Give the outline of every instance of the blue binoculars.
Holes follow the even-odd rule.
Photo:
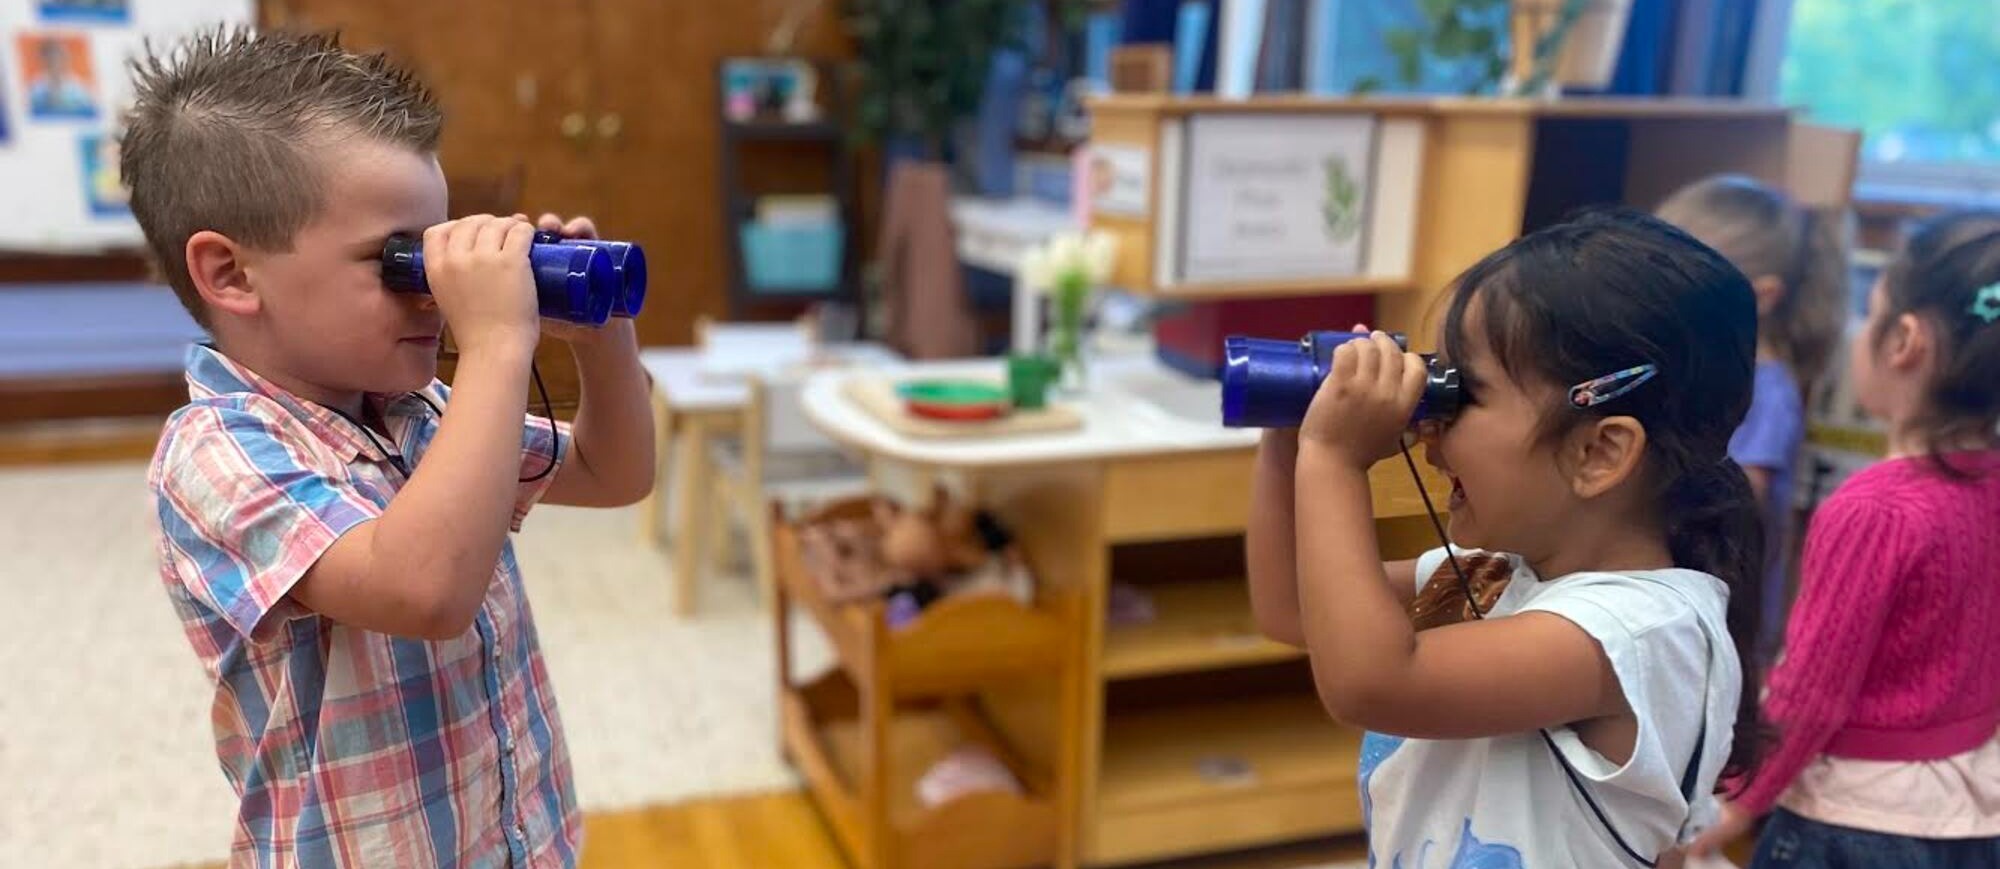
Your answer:
[[[1292,428],[1300,425],[1311,402],[1331,368],[1334,349],[1346,341],[1367,338],[1367,333],[1316,331],[1294,341],[1228,335],[1224,342],[1225,360],[1222,375],[1222,425],[1239,428]],[[1434,355],[1423,355],[1428,371],[1424,390],[1411,422],[1433,419],[1447,419],[1456,414],[1463,399],[1458,369],[1445,367]],[[1391,335],[1399,346],[1407,348],[1407,338],[1401,334]]]
[[[542,317],[587,325],[602,325],[612,316],[631,317],[638,314],[644,301],[647,277],[644,255],[639,246],[624,242],[561,238],[552,233],[539,232],[530,248],[529,258]],[[420,238],[399,234],[387,240],[381,258],[384,285],[393,291],[429,293]]]

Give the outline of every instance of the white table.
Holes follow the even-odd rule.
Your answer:
[[[705,508],[700,502],[712,490],[715,473],[708,444],[718,437],[742,435],[751,397],[750,383],[743,377],[719,377],[703,372],[703,353],[695,347],[643,349],[640,361],[652,380],[656,441],[656,471],[653,491],[642,512],[643,536],[658,543],[669,525],[673,530],[667,539],[674,543],[676,576],[693,577],[698,567],[690,520]],[[873,341],[827,346],[820,365],[868,367],[895,364],[901,356]],[[775,366],[752,374],[767,381],[807,376],[813,367]],[[680,611],[692,611],[692,583],[680,582]]]
[[[1093,359],[1088,396],[1069,404],[1083,419],[1082,427],[1071,430],[990,438],[920,439],[901,435],[842,394],[848,377],[887,374],[896,378],[970,376],[1006,380],[1003,360],[974,360],[907,363],[873,370],[820,372],[807,380],[801,398],[808,418],[828,436],[850,448],[916,465],[957,468],[991,468],[1254,448],[1260,435],[1256,430],[1224,428],[1220,423],[1220,383],[1191,377],[1160,364],[1148,353]]]

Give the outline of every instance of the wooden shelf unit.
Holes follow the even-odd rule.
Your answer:
[[[993,680],[1049,672],[1060,669],[1068,642],[1063,615],[1051,606],[1027,606],[999,593],[970,593],[950,596],[937,601],[910,623],[894,629],[887,627],[883,602],[841,604],[828,601],[801,561],[796,532],[791,524],[773,519],[776,570],[790,597],[811,614],[835,650],[839,664],[857,684],[884,685],[894,699],[918,698],[973,691]],[[869,511],[865,501],[851,500],[830,505],[813,518],[859,518]]]
[[[1203,702],[1106,715],[1094,832],[1087,845],[1096,863],[1119,863],[1350,832],[1360,828],[1361,816],[1356,780],[1361,733],[1332,722],[1310,689],[1280,695]]]
[[[1302,657],[1303,650],[1266,639],[1257,629],[1251,613],[1245,579],[1239,578],[1178,580],[1152,584],[1144,590],[1151,597],[1156,617],[1149,623],[1107,626],[1100,671],[1106,681],[1287,661]]]
[[[1244,100],[1148,95],[1109,95],[1092,100],[1093,144],[1145,156],[1126,165],[1142,167],[1142,211],[1093,209],[1093,228],[1109,231],[1120,241],[1114,283],[1143,294],[1196,300],[1273,298],[1304,295],[1373,294],[1378,304],[1377,325],[1428,337],[1425,317],[1452,277],[1477,259],[1522,233],[1561,219],[1578,207],[1610,203],[1650,210],[1678,187],[1713,173],[1736,172],[1782,187],[1812,205],[1842,205],[1851,194],[1855,155],[1851,132],[1796,122],[1786,106],[1730,100],[1375,98],[1260,97]],[[1359,269],[1350,275],[1191,283],[1162,268],[1161,249],[1182,249],[1193,173],[1186,160],[1196,123],[1223,118],[1332,118],[1366,118],[1375,122],[1373,161],[1359,183],[1370,189]]]
[[[1074,653],[1079,603],[1073,594],[1040,593],[1032,606],[995,593],[969,593],[940,599],[907,624],[891,629],[882,602],[838,603],[826,598],[801,556],[796,525],[774,514],[772,540],[776,586],[770,605],[778,642],[778,688],[782,715],[781,750],[795,763],[853,865],[866,869],[951,866],[969,869],[1011,869],[1052,864],[1067,849],[1075,815],[1066,799],[1075,790],[1066,769],[1049,755],[1022,751],[993,723],[977,698],[992,686],[1013,686],[1027,698],[1026,715],[1047,731],[1072,712]],[[983,746],[1004,762],[1024,786],[1025,794],[973,793],[932,808],[920,804],[915,784],[933,764],[960,746]],[[811,615],[834,649],[837,667],[808,684],[793,684],[789,613],[794,603]],[[856,499],[831,504],[798,522],[867,516],[867,501]]]
[[[786,689],[781,699],[782,737],[786,753],[800,769],[835,837],[857,865],[964,866],[970,869],[1012,869],[1049,864],[1057,851],[1060,814],[1051,770],[1026,766],[970,705],[962,701],[896,711],[879,723],[860,710],[859,693],[843,672],[836,670],[807,685]],[[935,807],[922,805],[916,783],[933,764],[964,745],[984,748],[1006,763],[1023,785],[1023,793],[985,792],[969,794]]]

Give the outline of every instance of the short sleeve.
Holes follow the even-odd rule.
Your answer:
[[[1605,581],[1589,575],[1568,578],[1526,604],[1521,610],[1553,613],[1578,626],[1601,647],[1639,724],[1632,755],[1618,766],[1584,746],[1567,727],[1551,733],[1577,773],[1602,791],[1621,791],[1613,805],[1631,808],[1611,813],[1635,848],[1645,842],[1663,849],[1711,822],[1715,804],[1711,794],[1731,739],[1727,727],[1708,726],[1707,722],[1732,720],[1735,709],[1714,710],[1712,698],[1733,698],[1741,684],[1729,678],[1727,668],[1711,668],[1711,655],[1727,653],[1711,644],[1700,617],[1686,597],[1674,591],[1613,574]],[[1682,795],[1681,786],[1690,762],[1699,761],[1692,805]],[[1693,757],[1698,741],[1703,746],[1702,759]],[[1662,823],[1679,817],[1686,823]]]
[[[1417,557],[1415,565],[1415,590],[1420,592],[1433,575],[1443,566],[1447,555],[1447,548],[1439,547],[1427,551]],[[1450,551],[1456,553],[1460,559],[1465,559],[1480,552],[1480,550],[1469,550],[1452,545]]]
[[[1802,399],[1791,377],[1781,368],[1760,369],[1754,383],[1751,407],[1729,443],[1728,453],[1739,465],[1773,470],[1790,469],[1804,434]]]
[[[262,624],[302,616],[308,611],[286,597],[295,584],[343,534],[381,514],[378,507],[349,484],[344,470],[331,455],[308,448],[309,436],[284,430],[279,424],[248,410],[205,406],[185,410],[171,419],[153,478],[157,512],[173,571],[190,596],[216,613],[240,635],[255,639]]]
[[[573,441],[570,424],[531,414],[525,418],[522,455],[519,477],[522,481],[517,490],[511,524],[512,530],[518,531],[529,512],[540,501],[554,481]]]

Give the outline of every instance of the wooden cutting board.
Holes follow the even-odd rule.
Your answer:
[[[962,421],[935,420],[910,414],[895,392],[895,381],[881,376],[857,375],[847,378],[843,386],[843,393],[872,416],[903,436],[920,439],[954,439],[987,438],[1054,432],[1081,428],[1084,420],[1072,407],[1053,403],[1039,409],[1014,411],[1006,416],[992,420]]]

